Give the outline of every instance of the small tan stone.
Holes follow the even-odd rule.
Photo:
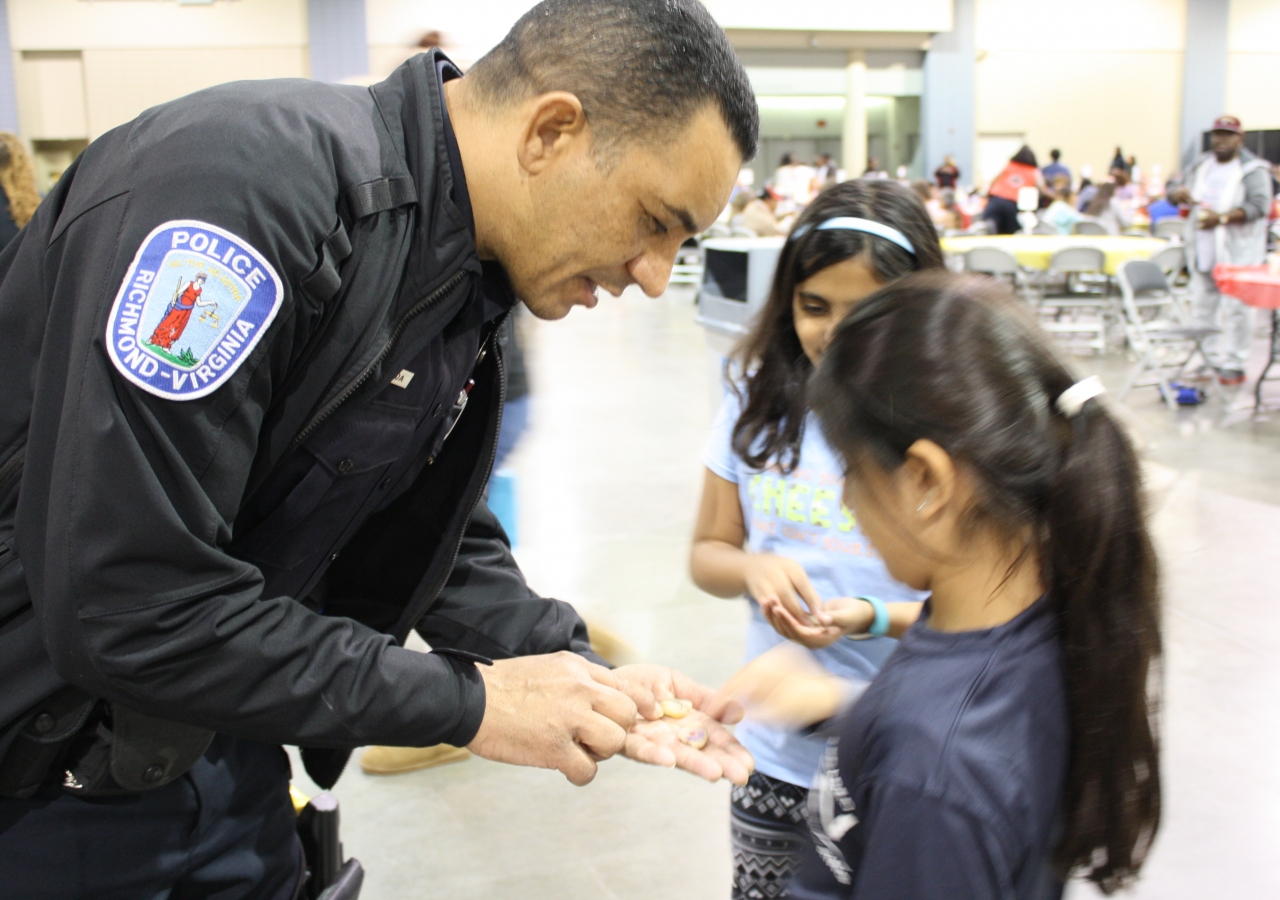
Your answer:
[[[692,709],[692,702],[687,700],[680,699],[662,700],[660,705],[665,716],[673,718],[684,718]]]
[[[709,741],[709,735],[705,726],[701,725],[691,725],[680,729],[677,734],[679,740],[694,749],[699,750],[703,749]]]

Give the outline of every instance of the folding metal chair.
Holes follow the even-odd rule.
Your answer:
[[[1164,248],[1151,256],[1150,261],[1158,267],[1172,283],[1186,268],[1186,255],[1185,250],[1180,244]]]
[[[1109,234],[1106,228],[1097,222],[1088,220],[1083,220],[1075,223],[1073,227],[1073,233],[1076,235],[1085,235],[1104,236]]]
[[[700,285],[702,280],[704,261],[703,251],[699,240],[695,235],[684,242],[678,251],[669,280],[670,284],[683,284]]]
[[[1152,261],[1130,260],[1122,265],[1119,275],[1126,337],[1137,360],[1119,396],[1122,401],[1135,386],[1157,386],[1170,409],[1176,409],[1176,400],[1169,382],[1184,373],[1197,354],[1204,358],[1203,341],[1212,335],[1219,333],[1219,329],[1189,325],[1163,273]],[[1211,389],[1222,395],[1216,379],[1211,379]],[[1149,371],[1152,380],[1139,381]]]
[[[1167,218],[1157,221],[1153,227],[1152,233],[1155,237],[1173,241],[1180,242],[1184,239],[1186,224],[1185,220],[1180,218]]]
[[[1109,280],[1105,274],[1105,256],[1100,249],[1089,247],[1069,247],[1054,253],[1044,277],[1039,307],[1042,327],[1074,349],[1083,348],[1102,354],[1106,348],[1106,337],[1112,304],[1109,287]],[[1080,291],[1078,287],[1082,275],[1101,276],[1100,291]],[[1051,293],[1048,288],[1055,283],[1061,275],[1061,291]]]
[[[728,225],[720,223],[712,223],[703,234],[703,238],[727,238],[731,236],[731,231]]]
[[[1030,301],[1030,286],[1026,275],[1013,255],[1006,250],[996,247],[976,247],[964,253],[964,266],[966,272],[986,274],[998,279],[1008,277],[1015,288],[1024,298]]]
[[[1039,221],[1032,230],[1032,234],[1043,235],[1058,235],[1057,227],[1052,222],[1043,221]]]
[[[1180,244],[1174,244],[1150,256],[1150,261],[1164,273],[1174,295],[1181,307],[1180,314],[1185,319],[1189,320],[1189,274],[1187,270],[1187,259],[1186,248]]]

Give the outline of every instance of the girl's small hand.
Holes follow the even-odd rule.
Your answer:
[[[759,656],[734,675],[721,691],[722,695],[742,703],[753,718],[791,728],[802,728],[832,717],[845,705],[854,693],[854,687],[827,672],[809,653],[789,644],[782,644]]]
[[[778,600],[765,603],[760,603],[760,607],[765,619],[781,636],[811,649],[819,649],[830,645],[840,638],[844,632],[838,624],[818,625],[798,620]]]
[[[834,624],[840,628],[842,635],[857,635],[866,634],[875,622],[875,611],[871,604],[861,598],[851,597],[834,598],[826,603],[826,609]]]
[[[767,604],[780,603],[796,621],[814,625],[830,625],[830,619],[825,612],[823,604],[802,566],[792,560],[768,554],[752,554],[747,559],[743,573],[747,592],[762,608]]]

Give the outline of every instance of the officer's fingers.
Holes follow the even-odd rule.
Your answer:
[[[608,759],[623,749],[626,743],[627,729],[622,728],[614,721],[602,715],[591,713],[574,728],[573,739],[592,755],[597,760]]]
[[[631,697],[614,687],[605,685],[597,680],[592,682],[590,694],[591,706],[593,712],[610,720],[619,728],[623,730],[629,729],[636,722],[638,715],[637,704]]]
[[[587,750],[571,741],[565,748],[555,766],[574,786],[585,786],[593,780],[598,770],[598,766],[596,761]]]
[[[674,768],[676,764],[676,756],[671,747],[656,741],[641,729],[635,729],[627,735],[625,750],[625,755],[630,759],[647,764],[667,768]]]
[[[623,694],[630,699],[636,712],[648,719],[655,719],[663,717],[654,685],[643,683],[638,676],[644,672],[640,666],[629,666],[613,670],[609,670],[602,667],[593,667],[592,676],[594,680]],[[634,673],[638,677],[630,677],[628,673]],[[628,728],[629,724],[619,723]]]

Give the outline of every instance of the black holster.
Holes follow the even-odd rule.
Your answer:
[[[12,726],[9,745],[0,762],[0,796],[29,798],[49,779],[57,777],[65,790],[81,796],[101,796],[150,791],[164,786],[179,778],[205,753],[215,732],[194,726],[157,719],[93,697],[72,686],[65,686]]]

